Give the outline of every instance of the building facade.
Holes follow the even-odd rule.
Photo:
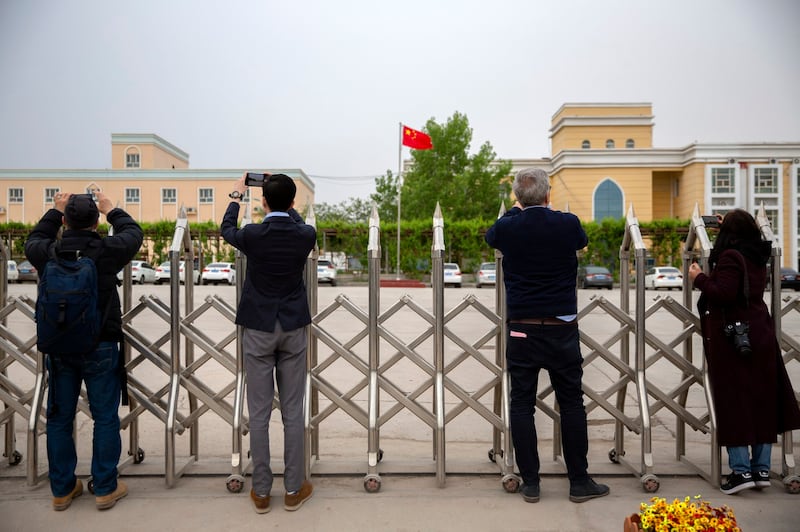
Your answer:
[[[754,213],[763,205],[782,248],[782,266],[800,267],[800,143],[694,143],[678,148],[653,147],[654,118],[651,103],[566,103],[554,113],[550,126],[551,152],[549,157],[512,160],[513,172],[525,167],[539,166],[551,175],[553,208],[573,212],[585,221],[624,217],[631,205],[640,221],[669,218],[689,219],[697,205],[702,214],[725,213],[732,208],[743,208]],[[0,222],[35,223],[52,204],[52,198],[58,191],[87,192],[99,189],[140,221],[175,220],[183,206],[190,221],[219,221],[226,207],[231,184],[246,169],[204,170],[189,169],[189,154],[154,134],[112,134],[112,169],[98,170],[0,170]],[[296,205],[299,211],[314,203],[314,183],[301,169],[268,169],[272,173],[284,173],[292,177],[298,186]],[[252,206],[255,219],[260,215],[260,190],[244,201]]]
[[[553,115],[550,128],[551,156],[546,158],[512,160],[514,172],[524,167],[539,166],[551,175],[551,199],[553,208],[573,212],[583,220],[624,217],[631,205],[640,221],[669,218],[690,219],[696,205],[703,214],[723,214],[734,208],[743,208],[754,214],[763,206],[782,248],[782,265],[797,268],[800,264],[800,241],[797,236],[800,223],[800,143],[694,143],[681,148],[653,148],[654,117],[651,103],[566,103]]]
[[[198,170],[189,168],[189,154],[156,135],[150,134],[112,134],[112,154],[111,169],[55,170],[42,169],[0,170],[0,222],[36,223],[53,204],[53,198],[57,192],[90,193],[95,190],[101,190],[118,206],[126,210],[137,220],[148,222],[177,219],[180,209],[185,208],[189,222],[220,221],[229,202],[228,194],[233,188],[233,182],[249,169]],[[268,169],[269,173],[283,173],[292,177],[297,185],[296,208],[300,210],[314,203],[314,183],[301,169]],[[246,196],[244,203],[250,204],[256,217],[261,211],[261,190],[256,190]]]

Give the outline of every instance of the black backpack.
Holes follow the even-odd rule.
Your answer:
[[[50,258],[40,276],[36,306],[35,317],[37,328],[37,346],[40,351],[49,355],[72,356],[90,353],[97,347],[101,330],[108,312],[108,307],[102,317],[98,308],[98,277],[95,260],[99,252],[98,248],[90,248],[84,251],[61,251],[59,241],[49,247]]]

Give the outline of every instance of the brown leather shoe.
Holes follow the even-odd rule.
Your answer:
[[[106,495],[96,497],[96,506],[98,510],[104,510],[112,508],[118,500],[124,497],[128,494],[128,489],[126,484],[122,481],[118,479],[117,484],[117,488],[112,492]]]
[[[268,495],[264,497],[261,497],[256,494],[252,488],[250,492],[250,497],[253,502],[256,512],[260,514],[264,514],[270,512],[270,505],[271,497]]]
[[[285,510],[290,511],[295,511],[301,507],[312,495],[313,490],[313,486],[310,481],[304,480],[300,489],[295,494],[291,495],[288,492],[285,496],[284,505]]]
[[[71,504],[73,499],[79,496],[83,493],[83,487],[82,483],[80,479],[76,479],[76,483],[74,488],[68,495],[61,497],[54,497],[52,502],[54,511],[62,511],[67,509]]]

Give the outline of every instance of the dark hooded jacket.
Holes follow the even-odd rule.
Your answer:
[[[786,370],[775,334],[774,322],[764,301],[766,278],[766,264],[770,254],[770,243],[759,240],[738,240],[729,245],[716,246],[710,257],[711,275],[699,274],[693,284],[702,293],[698,301],[704,349],[717,423],[719,443],[726,446],[739,446],[777,442],[777,434],[800,427],[800,410]],[[753,355],[747,356],[739,353],[730,338],[724,331],[724,325],[735,320],[748,323]],[[744,294],[744,279],[746,273],[749,285],[747,300]]]
[[[108,313],[99,340],[119,342],[123,339],[121,324],[121,309],[117,286],[117,274],[138,252],[144,239],[141,227],[123,209],[113,208],[105,217],[114,230],[114,235],[103,238],[96,231],[65,229],[61,237],[60,250],[67,251],[94,249],[95,262],[98,274],[98,309],[102,316],[108,307]],[[56,241],[58,232],[62,225],[62,213],[55,209],[50,209],[35,226],[25,243],[25,255],[37,270],[43,271],[48,260],[50,246]]]

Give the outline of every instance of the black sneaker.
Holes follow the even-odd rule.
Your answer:
[[[758,471],[752,472],[756,489],[757,488],[765,488],[771,486],[770,477],[769,471],[765,470],[763,471]]]
[[[540,487],[538,483],[536,484],[530,484],[532,485],[524,484],[520,491],[524,500],[529,503],[534,503],[539,502],[540,498]]]
[[[721,491],[726,494],[734,494],[744,490],[754,488],[756,485],[753,479],[753,475],[749,472],[739,474],[734,472],[727,476],[727,481],[720,486]]]
[[[570,489],[569,500],[576,503],[584,502],[594,498],[602,497],[608,495],[610,492],[610,488],[606,485],[597,483],[591,478],[584,482],[579,484],[571,484]]]

